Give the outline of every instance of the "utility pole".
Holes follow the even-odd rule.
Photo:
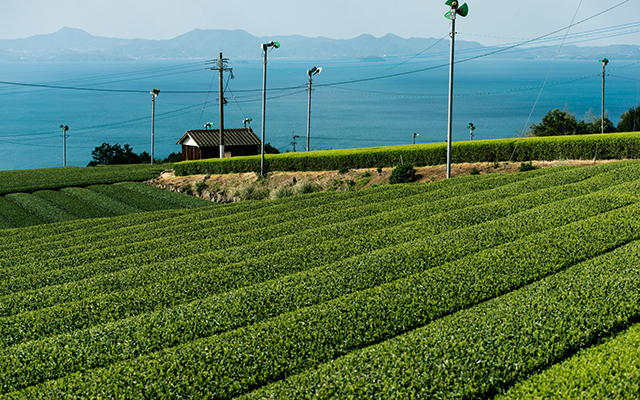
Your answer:
[[[299,136],[294,134],[294,132],[292,132],[292,139],[293,151],[295,154],[296,150],[296,143],[297,145],[296,139],[301,137]]]
[[[601,133],[604,133],[604,128],[605,108],[605,78],[606,74],[605,70],[606,66],[609,62],[610,61],[606,58],[605,58],[601,60],[602,66],[602,97],[601,118]]]
[[[262,108],[262,116],[261,139],[261,177],[264,177],[264,156],[265,134],[266,100],[266,89],[267,67],[267,51],[269,47],[275,47],[276,49],[280,47],[280,42],[276,41],[271,41],[265,44],[260,44],[263,51],[264,62],[263,73],[263,85]]]
[[[452,149],[452,126],[453,104],[453,89],[454,67],[455,33],[456,35],[455,26],[456,17],[458,14],[464,17],[468,14],[468,7],[465,2],[460,8],[457,0],[448,0],[445,4],[451,7],[451,10],[445,14],[445,18],[450,19],[451,21],[451,30],[450,35],[451,39],[450,56],[449,87],[448,114],[447,152],[447,161],[446,172],[447,179],[451,177],[451,162],[452,157],[451,153]]]
[[[473,141],[473,132],[476,128],[473,123],[469,123],[468,128],[470,131],[470,141]]]
[[[61,131],[62,131],[63,143],[63,167],[66,167],[66,138],[69,136],[65,133],[69,130],[69,127],[66,125],[60,125]]]
[[[306,70],[309,77],[308,100],[308,108],[307,129],[307,133],[306,152],[310,151],[310,129],[311,107],[311,103],[312,81],[312,77],[317,74],[321,73],[322,68],[318,68],[314,66],[311,70]]]
[[[231,75],[230,77],[233,78],[233,69],[227,67],[228,59],[223,58],[222,52],[220,52],[217,66],[210,69],[219,71],[219,126],[220,124],[219,133],[219,138],[220,142],[219,149],[219,158],[225,158],[224,133],[224,105],[226,104],[226,100],[224,97],[224,71],[230,71]]]
[[[151,161],[152,166],[154,163],[154,142],[155,120],[155,100],[158,95],[161,91],[157,88],[154,88],[150,93],[152,96],[152,122],[151,143],[151,155],[150,153]]]
[[[412,144],[416,145],[415,144],[415,140],[417,135],[418,136],[420,135],[414,132],[413,135],[413,140]]]

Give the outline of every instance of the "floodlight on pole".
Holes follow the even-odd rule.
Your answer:
[[[260,167],[261,173],[261,177],[264,177],[264,160],[265,152],[264,154],[265,144],[265,134],[266,100],[266,89],[267,67],[267,58],[268,48],[273,47],[277,49],[280,48],[280,41],[271,41],[265,44],[261,44],[261,48],[263,51],[264,62],[263,71],[263,80],[262,103],[262,115],[261,138],[261,163]]]
[[[448,0],[444,3],[451,8],[450,11],[445,14],[445,18],[451,20],[451,30],[450,35],[451,39],[450,60],[449,89],[448,123],[447,144],[447,178],[451,178],[451,165],[452,133],[453,100],[453,87],[454,65],[455,33],[456,35],[455,26],[456,16],[467,17],[469,9],[467,4],[465,3],[460,7],[457,0]]]
[[[469,123],[468,127],[466,128],[470,130],[470,141],[474,140],[473,139],[473,132],[476,128],[473,123]]]
[[[204,126],[206,131],[207,130],[208,130],[212,129],[213,125],[213,122],[207,122]]]
[[[66,133],[69,129],[70,128],[66,125],[60,125],[61,131],[62,131],[63,143],[63,167],[66,167],[66,138],[68,137]]]
[[[605,82],[606,70],[605,72],[606,67],[609,62],[609,61],[606,57],[599,61],[602,63],[602,97],[601,118],[601,133],[605,134],[604,133],[604,128],[605,108]]]
[[[413,135],[413,140],[412,144],[415,144],[415,140],[418,135],[419,137],[419,134],[414,132]]]
[[[249,124],[252,122],[252,118],[247,118],[242,121],[244,125],[244,128],[247,128],[247,124],[251,125]]]
[[[154,145],[155,123],[155,100],[158,95],[159,95],[160,91],[158,88],[154,88],[150,93],[152,96],[152,121],[151,142],[151,151],[150,155],[151,159],[151,163],[153,166],[154,162]]]
[[[306,151],[310,151],[310,129],[311,107],[311,103],[312,81],[313,76],[321,73],[322,69],[315,66],[311,69],[306,71],[309,78],[308,89],[308,107],[307,130],[307,134]]]

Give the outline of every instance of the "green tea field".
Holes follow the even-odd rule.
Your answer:
[[[512,174],[467,176],[426,184],[385,185],[365,190],[315,193],[269,201],[253,201],[188,209],[161,209],[148,192],[142,212],[0,230],[0,399],[160,398],[221,399],[279,399],[530,398],[639,398],[640,390],[640,161],[621,161],[586,167],[555,167]],[[56,191],[39,189],[27,195],[7,194],[0,205],[3,215],[29,204],[55,204],[69,212],[92,214],[91,199],[102,194],[132,207],[129,192],[138,190],[138,203],[144,194],[138,184],[122,183]]]
[[[110,217],[150,211],[174,209],[189,209],[210,206],[210,202],[194,197],[167,191],[137,182],[119,182],[121,183],[89,185],[85,188],[75,187],[69,187],[58,190],[38,190],[32,193],[10,193],[0,197],[0,229],[22,227],[91,218]]]

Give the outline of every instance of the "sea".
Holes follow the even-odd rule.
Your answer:
[[[151,90],[157,87],[161,91],[155,102],[154,155],[157,160],[182,149],[176,143],[187,130],[202,129],[208,121],[219,127],[218,72],[210,69],[216,66],[204,60],[134,60],[94,62],[46,62],[26,61],[0,62],[0,107],[0,170],[62,167],[66,156],[66,166],[86,166],[92,159],[92,151],[103,143],[130,145],[136,153],[151,152],[152,108]],[[399,145],[446,142],[449,80],[448,60],[441,58],[432,60],[427,58],[415,59],[371,58],[359,60],[267,60],[265,142],[283,151],[306,151],[308,104],[308,70],[315,66],[322,68],[321,74],[313,75],[310,136],[310,150],[342,149]],[[602,90],[601,63],[597,60],[507,59],[485,57],[465,60],[454,67],[453,141],[471,141],[469,123],[474,124],[473,140],[520,137],[550,110],[557,108],[572,113],[579,119],[598,118],[601,112]],[[260,138],[261,132],[263,69],[262,55],[258,53],[255,60],[227,61],[232,71],[224,74],[225,100],[224,117],[226,129],[243,127],[245,119]],[[640,84],[640,61],[609,61],[605,78],[605,110],[615,125],[622,113],[639,104]],[[60,125],[67,125],[66,154]]]

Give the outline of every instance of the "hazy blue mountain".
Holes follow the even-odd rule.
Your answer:
[[[278,51],[271,54],[269,58],[284,59],[354,59],[373,60],[388,57],[418,54],[439,41],[432,38],[402,38],[391,33],[379,38],[365,34],[348,40],[338,40],[321,37],[312,38],[296,35],[274,37],[256,37],[242,30],[195,30],[169,40],[120,39],[93,36],[80,29],[64,28],[58,32],[21,39],[9,40],[0,40],[0,61],[19,60],[36,60],[93,61],[147,59],[214,59],[220,51],[226,57],[237,60],[256,59],[261,56],[260,44],[276,39],[284,44]],[[603,57],[614,59],[640,59],[640,50],[638,46],[621,45],[605,47],[588,47],[564,46],[561,58],[584,59],[599,59]],[[543,47],[502,55],[511,58],[546,58],[555,56],[558,47]],[[469,49],[483,49],[479,43],[459,40],[455,43],[457,51]],[[430,53],[448,54],[449,42],[446,38],[430,49]]]

